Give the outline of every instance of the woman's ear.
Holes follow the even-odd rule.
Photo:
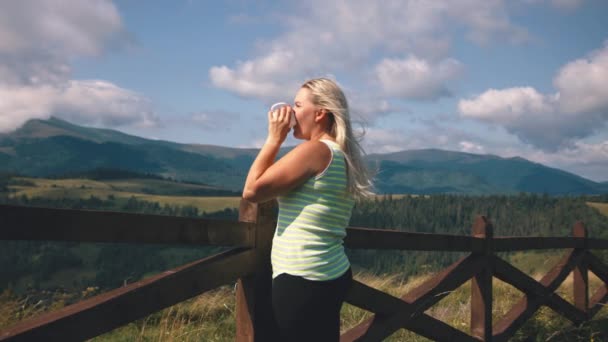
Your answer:
[[[326,109],[317,109],[319,110],[315,111],[315,122],[319,122],[324,119],[324,118],[328,116],[328,113]]]

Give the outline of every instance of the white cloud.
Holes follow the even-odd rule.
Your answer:
[[[283,23],[288,27],[287,31],[273,40],[260,43],[257,55],[250,59],[238,62],[233,66],[223,65],[210,68],[209,77],[213,86],[231,91],[240,96],[262,99],[267,102],[286,96],[286,92],[293,93],[300,82],[307,78],[332,73],[346,72],[368,83],[367,77],[376,79],[372,66],[378,64],[381,71],[389,67],[392,60],[378,61],[378,55],[406,56],[415,54],[418,61],[424,61],[430,70],[414,73],[418,78],[413,86],[406,84],[398,76],[382,75],[382,83],[390,91],[400,90],[400,95],[409,98],[436,98],[445,94],[447,87],[444,83],[455,77],[458,62],[446,57],[454,24],[464,27],[472,39],[478,42],[486,42],[492,38],[520,42],[526,34],[524,30],[511,22],[502,0],[444,0],[438,1],[396,0],[378,2],[359,0],[347,1],[329,0],[300,3],[297,8],[290,12],[298,15],[285,14]],[[409,74],[416,71],[400,65],[400,72]],[[414,90],[419,85],[423,85],[423,90]],[[400,64],[414,62],[410,58]]]
[[[111,48],[125,43],[129,40],[116,6],[109,0],[72,1],[68,4],[59,0],[0,1],[0,131],[11,131],[31,118],[46,118],[53,115],[78,123],[108,126],[121,126],[125,125],[146,126],[154,125],[158,122],[147,99],[139,94],[103,80],[72,80],[70,63],[76,58],[99,55]]]
[[[60,117],[79,124],[88,124],[114,127],[126,125],[149,126],[156,125],[158,120],[151,109],[151,104],[145,98],[138,94],[104,81],[94,80],[86,81],[70,81],[60,86],[54,85],[28,86],[0,86],[0,132],[6,132],[16,129],[29,119],[38,118],[46,119],[52,115]]]
[[[427,100],[450,94],[445,84],[450,80],[456,78],[460,73],[462,69],[461,63],[453,59],[445,59],[434,65],[428,61],[412,55],[404,59],[394,59],[386,58],[376,65],[375,69],[378,80],[384,92],[391,96],[403,98]]]
[[[485,150],[484,146],[481,145],[470,141],[463,141],[459,142],[459,150],[462,152],[473,153],[482,154],[486,151]]]
[[[491,89],[473,98],[460,100],[458,108],[462,116],[500,125],[524,141],[547,151],[555,151],[561,148],[571,146],[578,139],[587,137],[605,127],[608,120],[608,44],[601,49],[593,52],[587,57],[576,60],[565,65],[557,73],[553,83],[558,92],[551,94],[542,94],[530,87],[511,88],[499,90]]]
[[[567,64],[560,69],[553,83],[557,90],[558,101],[560,109],[567,113],[580,113],[603,112],[608,115],[608,40],[602,49],[593,52],[586,58],[578,59]]]
[[[521,87],[498,90],[494,89],[490,89],[475,98],[468,100],[461,100],[458,106],[460,111],[464,116],[478,119],[494,121],[503,124],[507,124],[515,121],[522,120],[522,116],[541,114],[552,111],[552,105],[545,95],[538,93],[534,88],[528,87]]]
[[[113,3],[105,0],[85,1],[73,1],[68,5],[58,0],[25,0],[21,1],[0,1],[0,74],[2,83],[35,84],[50,80],[64,80],[69,71],[69,60],[81,56],[93,56],[101,54],[106,47],[126,41],[126,36],[119,13]]]

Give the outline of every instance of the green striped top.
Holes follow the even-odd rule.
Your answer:
[[[343,242],[354,204],[354,199],[347,192],[347,182],[346,165],[343,153],[337,143],[329,140],[321,140],[331,149],[331,161],[325,170],[318,175],[309,179],[303,184],[285,195],[278,198],[279,212],[277,225],[272,245],[271,259],[273,270],[273,278],[283,273],[299,276],[311,280],[329,280],[337,278],[347,271],[350,266],[349,261],[344,251]]]

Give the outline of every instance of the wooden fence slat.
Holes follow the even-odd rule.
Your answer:
[[[353,332],[349,332],[348,337],[357,336],[366,332],[370,333],[374,340],[383,339],[406,324],[411,331],[409,322],[418,316],[424,313],[424,311],[439,301],[472,277],[478,270],[483,263],[483,259],[478,257],[470,256],[464,257],[402,297],[402,301],[410,306],[401,305],[401,311],[396,312],[388,310],[384,310],[380,311],[382,307],[371,307],[367,309],[373,312],[379,312],[382,314],[373,317],[353,328]],[[356,306],[363,305],[364,299],[349,296],[346,301]],[[440,330],[436,332],[442,334]]]
[[[471,255],[463,257],[407,293],[402,297],[405,301],[413,303],[418,302],[425,303],[424,310],[433,305],[456,288],[469,279],[478,271],[483,264],[483,258],[478,257]]]
[[[407,250],[422,250],[445,251],[471,251],[474,239],[469,236],[442,234],[407,232],[395,230],[349,227],[344,242],[345,247],[353,249],[384,249]]]
[[[495,276],[499,279],[511,285],[520,290],[530,297],[541,298],[545,301],[541,304],[545,304],[553,310],[567,318],[571,321],[576,324],[580,323],[586,319],[585,313],[570,303],[565,300],[557,294],[547,289],[532,278],[500,258],[496,257],[495,262],[496,269]]]
[[[587,263],[589,268],[595,275],[606,283],[608,283],[608,267],[603,263],[601,259],[589,252],[585,256]]]
[[[607,239],[587,238],[587,248],[590,249],[608,249],[608,239]]]
[[[204,292],[234,281],[239,277],[254,272],[253,251],[241,248],[236,248],[177,268],[105,293],[29,320],[24,321],[0,333],[0,341],[81,341],[101,334]]]
[[[567,237],[494,237],[494,249],[497,252],[512,251],[535,250],[548,249],[573,248],[583,248],[585,242],[583,238]]]
[[[574,268],[572,272],[573,276],[573,294],[574,304],[576,308],[584,313],[584,320],[587,320],[588,308],[589,310],[589,288],[588,273],[587,258],[584,257]],[[575,223],[573,230],[573,236],[577,238],[583,238],[585,243],[582,248],[584,253],[586,253],[587,247],[587,243],[586,239],[588,234],[585,226],[580,221]]]
[[[585,259],[589,268],[597,277],[601,279],[604,283],[592,296],[589,301],[589,317],[592,317],[608,303],[608,267],[598,257],[594,255],[590,252],[586,252]]]
[[[477,341],[465,333],[427,315],[417,307],[400,299],[356,281],[354,281],[347,297],[347,302],[351,304],[369,311],[376,313],[373,319],[368,320],[362,324],[352,328],[340,336],[340,341],[345,342],[356,341],[380,341],[388,335],[386,334],[376,330],[376,333],[366,334],[371,325],[377,320],[401,312],[411,314],[411,319],[400,320],[398,328],[405,328],[425,337],[435,340]],[[397,329],[393,329],[389,335]]]
[[[596,292],[590,299],[589,312],[589,320],[599,311],[603,308],[608,304],[608,286],[605,282]]]
[[[546,297],[542,297],[531,295],[526,295],[499,321],[494,326],[494,339],[498,341],[505,341],[513,335],[537,310],[546,300]],[[565,256],[541,279],[540,284],[546,288],[548,292],[554,292],[568,275],[574,266],[582,259],[584,252],[577,250],[569,250]],[[497,266],[495,275],[498,277],[498,259],[495,266]],[[513,276],[513,274],[509,274],[506,280]]]
[[[490,341],[492,337],[492,298],[493,290],[492,286],[493,270],[493,228],[491,222],[483,216],[479,216],[475,220],[472,231],[472,236],[483,239],[484,243],[479,255],[483,257],[484,263],[471,280],[471,304],[470,327],[472,335],[485,341]]]
[[[216,220],[158,215],[117,212],[29,207],[22,206],[0,205],[0,240],[29,240],[134,243],[179,244],[216,245],[246,247],[253,246],[253,227],[251,223],[222,220]]]
[[[270,253],[272,240],[276,225],[276,216],[274,212],[276,201],[257,204],[242,199],[240,203],[239,216],[239,221],[255,223],[254,243],[255,249],[255,274],[240,278],[237,285],[236,322],[236,342],[272,341],[280,339],[277,334],[278,328],[275,322],[272,309],[271,289],[272,281],[272,271],[270,261]]]

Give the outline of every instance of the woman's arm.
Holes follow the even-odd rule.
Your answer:
[[[331,157],[331,153],[324,143],[317,141],[308,141],[299,145],[275,163],[274,161],[278,153],[280,147],[289,131],[289,115],[290,107],[284,107],[274,113],[268,112],[269,126],[269,131],[267,140],[250,168],[243,191],[243,198],[253,202],[263,202],[284,194],[318,173],[328,165]]]

